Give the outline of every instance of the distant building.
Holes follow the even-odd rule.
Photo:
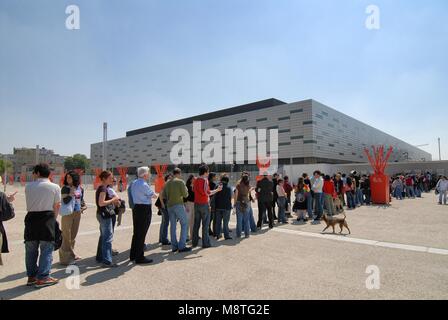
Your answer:
[[[38,149],[38,153],[36,153],[36,148],[20,148],[13,148],[13,154],[5,155],[1,156],[7,160],[12,162],[14,171],[15,174],[31,172],[37,162],[44,162],[49,164],[51,168],[55,170],[59,170],[64,167],[64,162],[66,157],[54,153],[54,151],[47,149],[43,147]]]
[[[389,161],[432,161],[432,155],[403,141],[311,99],[292,103],[288,103],[275,99],[261,101],[170,122],[127,132],[126,137],[108,141],[107,146],[107,168],[115,168],[121,166],[132,168],[153,163],[170,164],[170,151],[175,142],[170,142],[170,133],[177,128],[187,129],[191,134],[193,121],[201,121],[203,130],[214,127],[223,133],[225,129],[232,129],[239,128],[243,130],[255,128],[264,129],[278,129],[278,165],[313,164],[324,163],[333,164],[356,163],[367,163],[368,160],[363,150],[373,145],[384,145],[394,147],[394,153]],[[91,159],[93,167],[102,167],[102,142],[91,144]],[[245,164],[257,167],[246,158]],[[253,145],[246,145],[246,148],[257,148]]]

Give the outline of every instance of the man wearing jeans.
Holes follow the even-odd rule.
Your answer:
[[[173,170],[173,178],[165,184],[162,194],[162,200],[166,199],[170,225],[170,233],[172,249],[173,252],[188,252],[192,249],[186,246],[187,233],[188,225],[188,221],[183,199],[188,196],[188,190],[184,182],[181,178],[181,171],[178,167]],[[178,219],[181,225],[180,241],[178,243],[176,231],[177,225],[177,221]],[[164,201],[161,201],[162,206],[164,206]]]
[[[312,185],[312,190],[314,194],[314,206],[316,215],[315,219],[312,223],[320,223],[320,220],[323,214],[323,179],[321,176],[321,172],[317,170],[313,173],[313,177],[311,181]]]
[[[25,237],[26,267],[28,279],[27,286],[35,285],[38,288],[54,285],[59,281],[51,277],[50,274],[52,263],[55,239],[56,218],[59,211],[61,200],[61,191],[60,187],[49,180],[50,170],[48,164],[40,164],[35,166],[33,173],[34,181],[28,184],[25,189],[27,212],[25,219]]]
[[[202,247],[207,248],[211,247],[209,235],[210,213],[210,196],[213,195],[222,190],[222,185],[211,192],[208,182],[209,167],[203,164],[199,169],[199,175],[201,176],[194,181],[193,190],[195,197],[195,220],[194,224],[193,233],[192,246],[195,247],[198,245],[199,237],[199,229],[202,221]]]

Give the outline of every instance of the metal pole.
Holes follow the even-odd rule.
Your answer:
[[[107,170],[107,131],[107,122],[104,122],[103,125],[103,136],[102,155],[102,160],[103,160],[102,164],[102,168],[103,170]]]
[[[39,150],[39,145],[36,145],[35,160],[35,165],[38,165],[39,163],[39,159],[40,153],[39,155],[40,148]]]
[[[6,193],[7,179],[6,181],[7,175],[7,170],[6,155],[4,157],[4,182],[3,180],[4,184],[4,193]]]
[[[439,136],[438,140],[438,144],[439,154],[439,161],[441,161],[442,160],[441,155],[441,151],[440,140],[441,140]]]

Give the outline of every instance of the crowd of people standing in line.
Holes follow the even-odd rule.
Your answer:
[[[156,194],[149,185],[150,169],[146,166],[137,169],[138,178],[130,184],[127,190],[129,205],[132,210],[133,232],[129,260],[136,264],[148,264],[154,262],[144,256],[146,237],[151,224],[153,200],[161,218],[159,237],[160,245],[171,246],[172,252],[189,252],[200,243],[203,249],[212,247],[210,237],[227,240],[233,239],[229,225],[232,212],[236,215],[235,238],[249,238],[252,233],[257,233],[265,223],[272,230],[276,220],[278,225],[287,224],[293,213],[297,215],[297,220],[305,222],[311,219],[314,224],[319,223],[323,215],[335,215],[347,209],[352,210],[359,206],[371,204],[370,177],[353,171],[348,175],[340,173],[330,176],[316,170],[311,177],[304,173],[294,185],[287,176],[283,177],[276,173],[272,177],[265,174],[257,182],[252,182],[249,172],[243,172],[237,184],[233,187],[227,174],[218,175],[210,172],[205,164],[199,168],[199,176],[190,175],[185,183],[180,168],[165,176],[165,185],[160,193]],[[62,189],[49,180],[50,170],[48,164],[38,164],[33,171],[34,181],[26,185],[25,191],[27,212],[25,219],[25,263],[28,277],[27,286],[44,287],[59,283],[50,274],[54,251],[59,250],[60,264],[65,265],[75,264],[81,258],[74,250],[82,214],[87,209],[79,175],[73,171],[67,172]],[[95,192],[96,212],[100,233],[95,260],[107,269],[119,266],[112,259],[119,252],[112,247],[115,226],[121,224],[121,217],[125,210],[125,203],[112,187],[117,183],[111,171],[103,171],[99,176],[101,183]],[[439,196],[439,203],[447,204],[448,180],[445,176],[438,177],[428,173],[417,175],[399,175],[391,178],[391,195],[398,199],[420,197],[423,192],[428,192],[434,188]],[[15,194],[8,196],[0,192],[0,209],[3,217],[7,210],[12,211]],[[8,252],[6,233],[0,220],[0,245],[3,253]],[[255,222],[252,205],[257,200],[259,221]],[[57,215],[61,215],[60,230],[57,220]],[[178,222],[180,226],[180,236],[176,235]]]

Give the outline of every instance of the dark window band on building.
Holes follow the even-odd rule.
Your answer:
[[[281,133],[289,133],[290,131],[290,129],[282,129],[277,132]]]
[[[323,120],[323,116],[318,114],[314,115],[318,118]]]
[[[278,129],[278,128],[277,124],[276,126],[271,126],[267,128],[267,130]]]
[[[247,122],[247,119],[240,119],[242,120],[237,120],[237,123],[242,123]]]
[[[126,132],[127,137],[149,132],[153,132],[158,130],[167,129],[184,125],[188,125],[195,121],[199,121],[214,120],[218,118],[260,110],[273,107],[282,105],[286,105],[288,103],[273,98],[264,100],[217,111],[212,112],[196,116],[183,119],[161,124]]]
[[[280,146],[288,146],[292,144],[289,142],[283,142],[281,143],[277,144]]]
[[[211,127],[215,128],[220,127],[220,124],[215,124]]]
[[[267,118],[259,118],[261,119],[256,119],[256,122],[260,122],[267,121]]]
[[[289,117],[291,116],[285,116],[287,117],[282,117],[278,118],[279,121],[288,120],[292,119]]]
[[[303,109],[294,109],[296,110],[292,110],[291,109],[290,114],[299,113],[303,112]]]
[[[302,139],[305,137],[303,136],[291,136],[290,139],[293,140],[297,140]]]
[[[316,121],[303,121],[303,125],[312,124],[316,124]]]
[[[317,144],[317,141],[315,140],[304,140],[304,142],[302,143],[307,144]]]

